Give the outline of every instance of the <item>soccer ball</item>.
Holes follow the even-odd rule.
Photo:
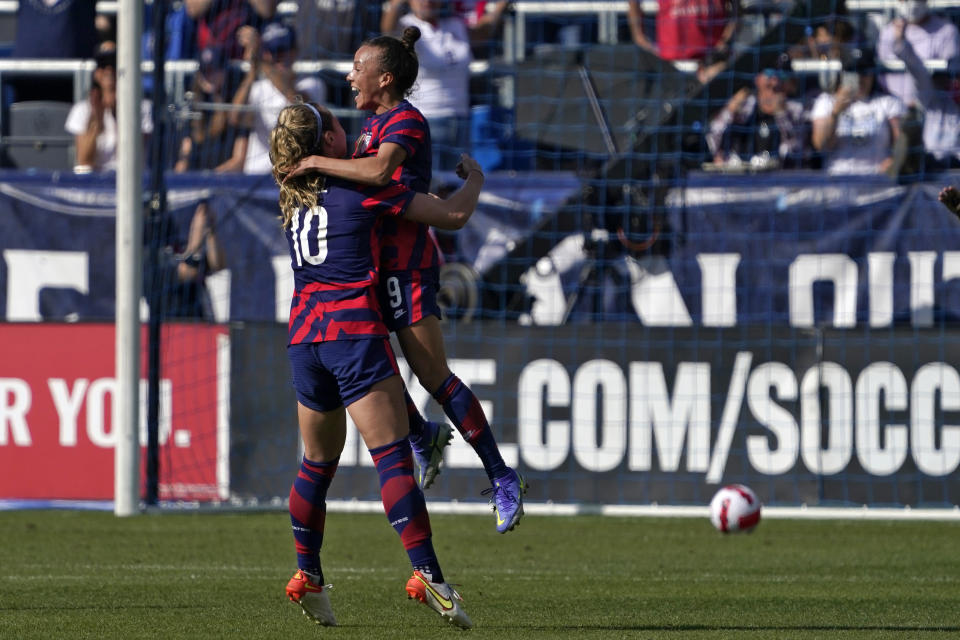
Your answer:
[[[711,522],[716,529],[724,533],[750,532],[756,527],[760,520],[761,514],[761,504],[757,496],[749,487],[740,484],[726,485],[716,493],[710,503],[710,516]]]

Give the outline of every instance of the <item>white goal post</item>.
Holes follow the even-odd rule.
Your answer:
[[[140,63],[140,51],[143,17],[143,4],[138,0],[120,0],[117,15],[118,46],[117,67],[117,108],[118,150],[116,226],[116,297],[115,332],[117,397],[113,419],[116,432],[114,487],[114,512],[118,517],[139,514],[139,405],[140,337],[139,305],[142,267],[141,263],[143,218],[142,187],[143,150],[140,130],[142,89]]]

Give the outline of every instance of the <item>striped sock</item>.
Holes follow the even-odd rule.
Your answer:
[[[319,555],[322,546],[326,511],[325,496],[337,469],[339,457],[329,462],[313,462],[304,457],[299,471],[292,485],[289,498],[289,509],[297,556],[298,568],[307,573],[319,578],[319,584],[323,584],[323,577]]]
[[[399,535],[414,569],[424,570],[433,575],[435,582],[443,582],[443,576],[432,543],[432,533],[424,496],[415,480],[413,472],[413,461],[409,441],[405,438],[387,445],[369,450],[374,461],[380,480],[382,500],[387,517]]]
[[[506,473],[507,468],[500,454],[497,444],[478,400],[471,390],[456,375],[451,374],[433,395],[462,436],[474,449],[479,457],[492,484]]]

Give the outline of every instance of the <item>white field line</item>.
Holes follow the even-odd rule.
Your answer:
[[[960,505],[949,508],[874,508],[870,507],[764,506],[761,515],[765,519],[887,520],[960,521]],[[524,502],[525,513],[541,516],[601,515],[615,517],[678,517],[709,518],[708,506],[636,505],[591,505],[542,502]],[[286,505],[279,501],[269,504],[226,504],[216,505],[192,503],[170,504],[150,509],[150,513],[165,513],[200,510],[210,512],[286,511]],[[437,514],[491,514],[491,508],[482,502],[432,501],[427,498],[430,512]],[[344,500],[327,501],[327,511],[345,513],[372,513],[383,514],[382,504],[378,501]],[[112,510],[112,503],[107,501],[48,501],[42,505],[30,500],[33,509]],[[19,500],[0,500],[0,511],[24,509]]]

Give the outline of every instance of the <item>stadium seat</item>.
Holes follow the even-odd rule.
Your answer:
[[[65,132],[64,124],[72,105],[65,102],[43,101],[26,101],[11,103],[9,111],[9,127],[10,135],[3,138],[3,146],[9,159],[15,167],[23,169],[69,169],[73,166],[74,138]]]

